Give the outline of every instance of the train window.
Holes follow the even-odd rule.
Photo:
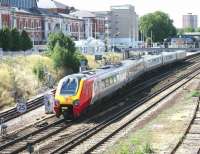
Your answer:
[[[109,87],[111,85],[110,80],[110,78],[107,78],[107,87]]]
[[[78,80],[74,78],[68,78],[67,80],[63,82],[60,92],[61,95],[72,95],[72,96],[76,94],[78,87]]]
[[[112,77],[114,76],[110,77],[110,84],[112,85],[114,82],[114,77]]]
[[[105,88],[106,88],[106,79],[102,80],[102,89]]]
[[[116,76],[113,76],[113,81],[115,85],[116,82]]]

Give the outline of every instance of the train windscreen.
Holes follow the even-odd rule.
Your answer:
[[[78,80],[74,78],[68,78],[67,80],[63,82],[60,92],[61,95],[68,95],[72,96],[76,94],[78,87]]]

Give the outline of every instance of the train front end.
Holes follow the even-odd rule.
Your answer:
[[[78,106],[80,102],[80,97],[83,81],[82,79],[76,76],[68,76],[62,79],[61,79],[56,90],[54,108],[54,110],[57,117],[60,117],[60,115],[63,115],[65,119],[66,118],[72,118],[78,116],[74,114],[73,109],[74,106]]]
[[[81,113],[85,111],[90,104],[92,99],[93,89],[93,80],[90,80],[86,79],[84,75],[70,75],[72,76],[63,77],[65,78],[61,79],[58,85],[55,96],[54,110],[56,114],[57,117],[60,117],[60,115],[63,115],[65,119],[72,118],[78,118],[81,114]]]

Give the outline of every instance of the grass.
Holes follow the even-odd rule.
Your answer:
[[[200,97],[200,91],[197,91],[195,90],[191,92],[191,97]]]
[[[50,58],[38,55],[34,55],[25,57],[24,56],[7,58],[1,61],[0,64],[0,107],[3,108],[1,107],[11,106],[15,104],[17,98],[23,97],[28,99],[32,96],[38,95],[37,94],[39,89],[42,84],[42,83],[38,81],[37,76],[33,73],[33,69],[36,64],[40,61],[46,66],[46,68],[52,75],[55,79],[58,77],[56,72],[53,68],[53,64]]]
[[[116,145],[106,152],[106,154],[149,154],[153,153],[152,146],[150,144],[150,136],[147,134],[146,129],[141,129],[139,132],[133,135],[134,134],[129,134],[131,135],[127,137],[129,138],[124,138],[119,141]]]

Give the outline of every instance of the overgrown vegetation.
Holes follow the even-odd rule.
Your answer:
[[[154,153],[150,144],[148,143],[142,143],[136,139],[137,140],[133,139],[131,140],[130,140],[126,142],[122,142],[118,144],[117,148],[114,148],[114,151],[113,149],[107,153],[116,154],[152,154]]]
[[[197,90],[193,91],[192,90],[191,96],[194,97],[200,97],[200,91],[195,91]]]
[[[76,51],[75,44],[72,39],[68,36],[65,35],[61,32],[58,33],[53,33],[49,35],[47,46],[48,44],[48,49],[51,57],[54,63],[54,67],[57,69],[59,69],[61,68],[70,72],[77,72],[79,71],[80,61],[86,61],[87,64],[87,60],[80,52]],[[66,72],[65,74],[70,74]]]
[[[44,72],[45,67],[43,63],[40,61],[39,60],[37,64],[35,64],[35,66],[33,68],[33,72],[37,77],[38,80],[42,82],[43,80],[44,82],[45,74],[45,70]]]
[[[23,30],[21,33],[15,28],[11,30],[9,28],[5,28],[0,30],[0,48],[3,48],[4,51],[18,51],[22,50],[25,51],[32,48],[33,47],[32,42],[26,31]]]
[[[42,75],[44,75],[44,66],[46,71],[50,74],[55,81],[59,81],[60,78],[62,73],[62,70],[55,71],[53,65],[53,61],[49,58],[44,56],[36,55],[31,55],[33,56],[21,57],[13,57],[4,59],[0,64],[0,108],[5,106],[9,106],[15,104],[16,100],[22,97],[27,99],[38,94],[42,89],[46,90],[43,88],[48,88],[45,84],[46,78]]]

